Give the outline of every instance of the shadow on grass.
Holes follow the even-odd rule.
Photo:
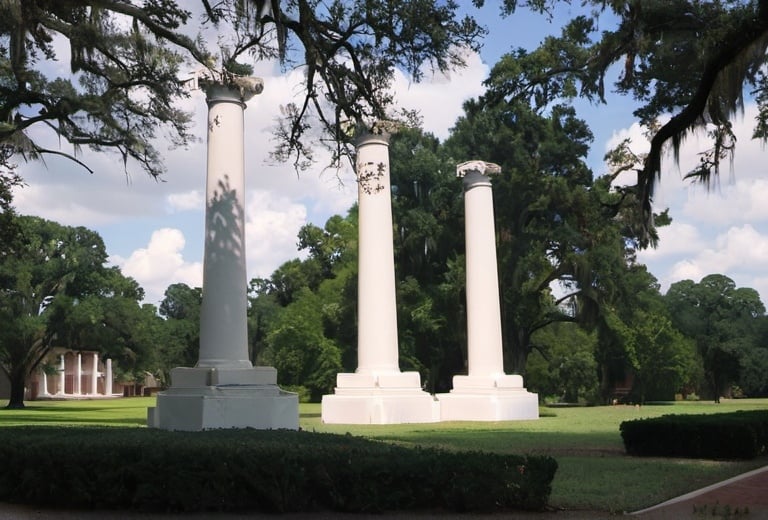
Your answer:
[[[15,411],[20,413],[33,412],[33,413],[38,412],[49,414],[55,412],[61,412],[75,414],[102,412],[108,411],[111,413],[115,413],[116,408],[107,406],[93,407],[71,406],[54,406],[56,407],[44,406],[26,405],[22,408],[8,409],[10,411]]]
[[[37,425],[128,425],[143,426],[146,424],[146,420],[133,417],[119,418],[112,417],[108,419],[95,417],[94,418],[65,416],[57,416],[48,414],[44,416],[30,416],[24,418],[24,424],[32,426]],[[0,424],[2,424],[2,416],[0,413]]]
[[[599,457],[606,456],[624,456],[625,452],[620,433],[588,432],[581,433],[567,432],[518,431],[506,429],[488,429],[467,431],[449,430],[435,430],[414,432],[414,435],[401,435],[397,434],[376,436],[379,440],[393,441],[405,445],[419,445],[453,450],[482,451],[515,454],[523,453],[556,456],[564,455],[577,456],[591,455]]]

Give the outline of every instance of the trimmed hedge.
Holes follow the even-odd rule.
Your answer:
[[[711,459],[752,459],[766,452],[768,445],[768,410],[760,410],[718,414],[694,415],[666,415],[656,418],[627,421],[621,423],[620,428],[626,451],[630,455],[698,458]]]
[[[450,452],[432,449],[407,448],[352,436],[289,431],[225,430],[198,432],[171,432],[147,429],[14,427],[0,429],[0,501],[73,508],[133,509],[147,511],[229,511],[288,512],[329,510],[349,512],[371,512],[408,510],[491,511],[515,510],[542,510],[546,505],[558,463],[547,456],[514,456],[475,452]]]

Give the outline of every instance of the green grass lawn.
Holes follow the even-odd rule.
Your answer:
[[[320,422],[320,404],[301,404],[300,426],[305,430],[334,433],[347,433],[405,445],[430,446],[453,450],[476,450],[518,454],[548,454],[557,459],[559,468],[554,481],[550,504],[554,507],[575,510],[595,509],[616,512],[637,510],[766,464],[766,457],[751,461],[707,461],[687,459],[649,458],[628,457],[624,453],[619,428],[621,421],[671,414],[714,413],[768,408],[768,399],[753,400],[725,400],[719,404],[708,402],[683,402],[667,405],[594,407],[590,408],[542,408],[539,420],[490,423],[475,422],[392,425],[327,425]],[[78,401],[31,401],[25,410],[0,410],[0,426],[21,425],[101,426],[138,427],[145,425],[147,407],[154,406],[155,399],[139,397],[110,400]]]

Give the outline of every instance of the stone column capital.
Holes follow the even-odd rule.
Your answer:
[[[256,77],[236,76],[225,72],[221,73],[214,71],[203,70],[196,73],[196,83],[197,87],[205,91],[207,100],[209,104],[221,101],[235,102],[241,104],[245,109],[245,102],[257,95],[263,92],[263,79]]]
[[[377,140],[388,144],[392,135],[397,133],[406,125],[399,121],[382,119],[371,122],[362,122],[346,121],[341,124],[341,130],[346,136],[355,146],[359,146],[371,140]]]
[[[474,160],[461,163],[457,165],[457,177],[462,178],[470,173],[475,172],[486,176],[500,174],[501,172],[501,167],[497,164],[479,160]]]

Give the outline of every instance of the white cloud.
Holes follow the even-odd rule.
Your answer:
[[[69,226],[90,226],[109,223],[121,217],[118,213],[109,214],[94,207],[78,196],[76,185],[48,185],[34,184],[27,180],[30,184],[22,189],[17,189],[14,193],[14,206],[20,214],[37,216]]]
[[[489,75],[489,68],[476,53],[466,52],[465,57],[466,67],[460,70],[443,73],[436,71],[425,75],[425,79],[418,83],[413,83],[401,72],[396,73],[393,88],[399,105],[405,108],[419,110],[423,118],[425,129],[441,139],[445,139],[458,118],[463,114],[463,104],[466,100],[483,94],[485,89],[482,83]]]
[[[182,253],[186,243],[183,235],[178,229],[162,228],[153,233],[146,247],[137,249],[126,259],[116,256],[110,257],[110,262],[120,267],[123,274],[134,278],[145,290],[145,301],[156,304],[162,300],[164,292],[171,283],[185,283],[192,287],[198,287],[202,285],[202,264],[198,262],[188,262],[184,260]]]
[[[718,236],[715,241],[714,247],[702,250],[697,256],[698,263],[702,265],[704,270],[713,273],[725,271],[736,271],[768,265],[768,233],[759,233],[749,224],[739,227],[731,227],[725,233]]]
[[[679,262],[675,263],[666,279],[662,281],[662,285],[667,288],[673,283],[677,281],[690,279],[696,282],[700,281],[707,274],[707,271],[701,269],[701,266],[694,261],[690,260],[684,260]]]
[[[182,193],[171,193],[166,198],[169,211],[170,213],[191,210],[196,210],[200,211],[204,209],[205,203],[205,199],[203,193],[197,189]]]
[[[765,267],[768,263],[768,232],[761,232],[751,225],[732,226],[705,242],[698,236],[699,232],[695,225],[706,228],[707,224],[694,223],[684,225],[686,229],[693,230],[693,239],[688,243],[684,235],[662,234],[659,251],[643,252],[638,255],[639,261],[646,264],[651,272],[658,277],[664,291],[674,282],[684,279],[690,279],[697,282],[707,274],[723,274],[733,279],[739,287],[750,287],[758,290],[764,303],[768,303],[768,278],[764,277]]]
[[[703,193],[699,190],[692,192],[682,209],[682,213],[687,217],[711,224],[717,224],[723,222],[761,222],[768,221],[768,179],[741,179],[737,176],[729,184],[709,193]]]
[[[657,249],[649,249],[641,252],[637,255],[641,262],[656,260],[670,256],[675,256],[683,254],[692,254],[701,249],[703,245],[698,228],[690,224],[673,220],[669,226],[662,227],[658,229],[659,235],[659,243],[664,246]]]
[[[752,279],[750,287],[758,291],[761,296],[761,300],[764,305],[768,308],[768,276],[760,276]]]
[[[300,256],[296,246],[298,230],[306,223],[306,208],[285,198],[274,197],[271,193],[256,190],[248,194],[246,213],[246,252],[248,277],[268,277],[283,261]],[[202,263],[189,261],[184,255],[186,239],[179,229],[162,228],[153,232],[148,244],[135,250],[128,258],[110,256],[110,262],[120,267],[123,273],[136,279],[146,292],[145,302],[158,303],[168,286],[174,283],[184,283],[193,287],[202,285]]]
[[[668,227],[659,229],[660,243],[659,249],[641,252],[638,257],[660,281],[664,291],[672,283],[686,278],[696,281],[709,274],[723,274],[733,279],[739,287],[751,287],[759,291],[764,303],[768,302],[768,280],[764,274],[768,258],[768,167],[763,144],[750,138],[756,109],[753,104],[745,107],[744,117],[733,122],[737,143],[733,162],[725,161],[719,177],[714,179],[710,188],[683,180],[681,175],[693,168],[699,160],[699,152],[710,145],[700,134],[689,137],[681,147],[679,167],[668,154],[662,163],[662,174],[654,194],[654,209],[659,210],[669,208],[673,223]],[[647,151],[648,144],[639,125],[635,124],[628,128],[616,131],[606,145],[607,150],[626,137],[632,139],[633,149],[639,153]]]
[[[300,228],[307,223],[307,212],[305,207],[283,197],[275,197],[272,193],[261,191],[255,191],[249,194],[249,199],[246,204],[246,255],[249,279],[256,277],[269,277],[278,266],[286,261],[300,256],[297,247],[297,235]]]

